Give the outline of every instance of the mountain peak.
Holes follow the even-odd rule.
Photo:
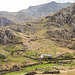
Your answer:
[[[51,1],[53,2],[49,2],[52,3],[57,3],[55,1]]]

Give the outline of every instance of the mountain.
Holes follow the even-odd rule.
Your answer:
[[[33,33],[35,35],[36,34],[38,38],[38,35],[36,33],[40,34],[40,30],[42,32],[44,29],[44,34],[41,33],[42,35],[44,38],[47,38],[53,41],[60,43],[62,43],[63,42],[63,46],[69,47],[70,43],[71,45],[70,40],[71,41],[74,40],[75,36],[75,12],[74,14],[75,10],[75,3],[70,6],[66,8],[64,8],[57,12],[52,15],[49,15],[45,17],[38,20],[38,19],[34,21],[27,23],[20,24],[9,26],[9,30],[10,29],[17,32],[24,33],[32,35]],[[9,20],[5,18],[1,18],[0,21],[0,23],[1,27],[3,25],[4,26],[8,24],[8,25],[13,23]],[[43,36],[44,35],[46,34],[48,36]],[[73,45],[75,43],[73,42],[72,42]],[[69,39],[70,41],[68,41]],[[59,44],[61,45],[62,45],[62,44]]]
[[[23,22],[28,20],[32,20],[38,18],[42,16],[48,15],[52,13],[56,12],[62,9],[63,8],[68,6],[72,4],[68,2],[69,3],[59,3],[52,1],[52,2],[40,5],[36,6],[31,6],[27,9],[20,10],[19,12],[14,12],[10,13],[12,12],[0,11],[0,15],[16,22],[18,22],[16,21]]]
[[[36,20],[28,23],[24,23],[20,25],[21,24],[9,26],[10,29],[17,32],[24,33],[26,34],[24,35],[28,35],[26,36],[30,35],[34,37],[36,37],[32,39],[35,40],[42,37],[48,39],[49,41],[49,39],[54,42],[55,42],[56,45],[59,46],[70,48],[75,49],[71,47],[74,46],[75,42],[74,44],[75,34],[75,12],[74,14],[75,10],[75,3],[73,4],[70,6],[66,8],[64,8],[57,12],[51,15],[46,16],[42,18]]]
[[[50,20],[51,22],[55,22],[61,24],[75,24],[75,12],[74,14],[75,10],[75,4],[72,4],[72,5],[66,8],[64,8],[55,14],[51,17],[50,16]]]
[[[75,39],[75,13],[74,13],[75,12],[75,3],[73,3],[72,5],[66,8],[64,8],[63,9],[50,16],[46,16],[47,21],[46,22],[48,22],[48,25],[47,26],[48,26],[48,28],[50,28],[47,32],[48,33],[50,38],[52,38],[52,40],[55,40],[59,42],[61,41],[64,42],[63,45],[67,46],[68,47],[70,46],[71,43],[73,44],[73,47],[75,44],[74,42],[75,42],[74,38]],[[52,26],[52,29],[51,26]],[[49,24],[49,23],[51,23]],[[53,27],[55,27],[53,28]],[[52,23],[53,23],[53,24]],[[51,25],[52,24],[52,25]],[[75,47],[74,48],[75,48]]]
[[[37,13],[41,16],[48,15],[52,13],[56,12],[63,8],[68,6],[72,4],[70,3],[58,3],[54,1],[53,1],[49,3],[36,6],[31,6],[27,9],[32,12]]]
[[[0,15],[6,14],[10,13],[5,11],[0,11]]]

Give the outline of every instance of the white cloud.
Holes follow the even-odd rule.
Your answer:
[[[0,11],[8,11],[13,12],[14,11],[18,11],[22,9],[25,9],[30,6],[37,5],[49,2],[51,2],[52,0],[0,0]],[[75,1],[75,0],[54,0],[53,1],[62,2],[70,2],[68,1],[73,2]]]

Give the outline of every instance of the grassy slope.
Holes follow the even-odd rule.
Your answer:
[[[4,75],[24,75],[26,72],[32,72],[32,71],[35,71],[36,68],[38,68],[40,70],[36,71],[37,73],[41,73],[44,72],[45,70],[48,70],[49,71],[49,70],[55,70],[55,69],[52,69],[53,66],[54,66],[61,70],[61,74],[58,74],[58,75],[62,75],[62,72],[67,72],[68,73],[69,68],[73,67],[72,68],[75,68],[74,66],[75,66],[75,65],[72,65],[71,64],[69,65],[68,64],[67,65],[66,64],[65,65],[64,64],[61,66],[57,64],[43,64],[42,65],[40,64],[40,65],[32,66],[32,67],[23,68],[24,69],[24,71],[19,71],[19,72],[12,72],[12,73],[4,74]],[[69,72],[72,75],[72,73],[71,72]],[[63,68],[65,71],[62,70]],[[36,74],[39,75],[39,74]],[[66,75],[68,75],[66,74]],[[65,73],[64,73],[65,74]],[[41,75],[41,74],[40,74]],[[44,75],[44,74],[43,74]],[[51,75],[51,74],[50,74]]]
[[[54,57],[59,54],[63,53],[68,52],[75,54],[74,50],[71,50],[66,47],[59,47],[63,44],[65,43],[63,42],[61,42],[59,43],[55,41],[51,41],[53,40],[49,39],[49,36],[46,32],[50,30],[51,31],[57,30],[61,28],[68,30],[71,28],[66,24],[62,26],[60,26],[60,28],[56,26],[58,24],[52,23],[54,24],[50,26],[50,22],[45,17],[41,19],[38,19],[38,21],[32,22],[31,21],[30,26],[27,26],[26,25],[26,23],[23,23],[23,27],[24,27],[26,26],[26,31],[25,29],[24,33],[19,32],[15,31],[13,31],[17,36],[23,38],[18,40],[18,41],[22,41],[23,42],[23,46],[22,44],[17,44],[13,45],[13,44],[4,45],[0,45],[0,53],[6,54],[7,55],[7,59],[9,59],[9,62],[1,62],[3,66],[4,69],[6,64],[10,64],[9,68],[13,66],[14,65],[20,65],[25,64],[26,61],[28,64],[29,64],[37,62],[38,61],[34,61],[29,59],[22,56],[17,55],[17,54],[15,51],[13,56],[12,57],[11,52],[11,51],[22,50],[24,50],[26,46],[26,51],[24,52],[19,52],[19,53],[30,56],[37,57],[38,57],[42,54],[52,54],[53,56]],[[65,40],[62,40],[67,42],[68,41],[72,42],[69,44],[72,45],[75,41]],[[35,41],[30,41],[33,39]],[[16,27],[19,27],[17,24]],[[10,26],[6,27],[9,28],[9,27]]]
[[[5,54],[5,52],[8,57],[6,58],[9,59],[9,62],[4,63],[2,61],[2,64],[5,64],[3,65],[10,63],[11,63],[11,66],[10,67],[16,64],[20,65],[19,64],[18,62],[20,61],[21,65],[26,61],[28,61],[28,59],[21,56],[20,57],[21,60],[19,60],[19,57],[16,53],[16,51],[13,56],[9,55],[11,54],[11,51],[20,50],[24,50],[24,46],[28,47],[27,48],[26,52],[21,52],[19,53],[24,54],[30,56],[38,57],[42,54],[53,54],[51,55],[55,56],[62,53],[69,52],[74,53],[74,50],[71,50],[67,48],[62,47],[58,47],[61,45],[57,43],[55,41],[51,41],[51,40],[46,38],[49,36],[49,35],[45,32],[49,30],[47,19],[45,19],[42,21],[36,22],[36,25],[35,23],[31,23],[30,22],[31,26],[26,28],[28,29],[25,31],[25,33],[16,32],[16,30],[14,33],[18,34],[16,35],[22,38],[23,39],[19,40],[23,42],[23,46],[22,44],[15,44],[14,48],[13,49],[13,44],[9,44],[5,46],[6,45],[2,46],[4,45],[0,45],[0,52]],[[55,27],[53,26],[52,25],[51,30],[56,29],[57,29],[57,27],[53,28]],[[67,28],[68,30],[68,26],[66,25],[67,27],[62,26],[64,27],[62,28]],[[29,60],[30,63],[34,63],[34,62]],[[33,39],[37,39],[33,41],[30,40]]]

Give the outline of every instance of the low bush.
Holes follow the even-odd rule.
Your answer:
[[[64,58],[73,58],[73,54],[68,52],[66,52],[63,57]]]

